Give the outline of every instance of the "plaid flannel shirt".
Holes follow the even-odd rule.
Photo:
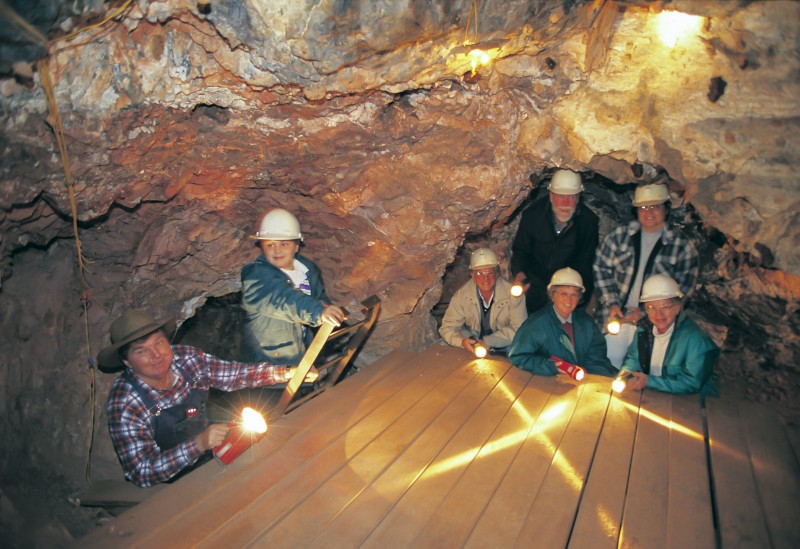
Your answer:
[[[618,227],[606,236],[598,250],[593,265],[595,284],[598,300],[598,306],[595,312],[595,319],[598,324],[605,325],[611,307],[615,305],[622,307],[635,277],[636,251],[634,245],[634,239],[639,237],[641,226],[638,221],[633,221],[626,225]],[[693,292],[698,274],[698,254],[692,242],[667,223],[661,237],[661,248],[656,254],[651,271],[647,276],[654,274],[666,274],[672,277],[687,296]],[[639,261],[646,261],[645,257]]]
[[[161,451],[156,442],[154,427],[147,407],[129,382],[118,376],[110,391],[107,408],[109,432],[116,452],[127,479],[142,487],[150,486],[168,480],[200,458],[203,454],[194,437],[166,451]],[[187,378],[200,389],[212,387],[225,391],[285,382],[286,367],[273,365],[269,363],[245,363],[221,360],[194,347],[174,345],[172,349],[174,356],[171,366],[172,373],[177,381],[171,389],[163,391],[153,389],[134,374],[135,382],[146,391],[162,410],[182,403],[188,396],[192,388]]]

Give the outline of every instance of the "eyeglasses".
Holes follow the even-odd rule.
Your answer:
[[[472,271],[473,276],[478,277],[485,278],[496,277],[496,271],[493,269],[489,270],[479,271]]]
[[[647,304],[649,305],[645,305],[645,310],[650,313],[658,311],[665,312],[669,310],[678,304],[677,302],[671,302],[671,303],[658,306]]]
[[[554,294],[556,296],[565,299],[579,299],[580,297],[580,293],[578,292],[560,291],[555,291]]]
[[[651,211],[658,210],[664,207],[663,204],[655,204],[657,205],[641,206],[640,205],[639,210],[644,211]]]

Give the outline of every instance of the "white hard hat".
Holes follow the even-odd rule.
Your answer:
[[[546,290],[549,290],[554,286],[570,286],[579,288],[583,291],[585,291],[583,284],[581,275],[574,269],[567,267],[558,270],[553,274]]]
[[[555,194],[570,195],[578,194],[584,190],[583,186],[581,182],[581,178],[579,174],[569,170],[559,169],[552,176],[548,189]]]
[[[649,277],[643,284],[640,302],[645,302],[676,298],[682,298],[684,295],[675,280],[669,276],[664,274],[656,274]]]
[[[499,262],[495,253],[491,249],[483,247],[475,250],[471,255],[469,267],[470,270],[474,270],[487,267],[499,267]]]
[[[665,203],[670,199],[668,190],[666,185],[659,183],[655,183],[637,187],[635,191],[633,203],[634,207],[650,206]]]
[[[261,240],[302,240],[299,221],[291,212],[281,208],[276,208],[271,210],[262,218],[259,230],[252,238]]]

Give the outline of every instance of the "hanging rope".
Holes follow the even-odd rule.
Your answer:
[[[91,337],[88,312],[92,304],[86,277],[88,262],[83,253],[79,230],[77,204],[69,157],[60,114],[48,65],[48,57],[44,57],[36,63],[49,114],[49,121],[55,136],[64,171],[65,181],[69,196],[73,233],[76,245],[76,252],[79,278],[81,286],[80,296],[86,343],[87,363],[89,370],[89,397],[91,409],[90,431],[85,464],[85,481],[90,482],[91,460],[96,422],[96,371],[91,344]],[[56,41],[66,41],[82,33],[103,27],[106,23],[122,14],[130,7],[132,0],[127,0],[100,21],[77,30],[67,35],[51,41],[46,39],[44,35],[15,12],[4,0],[0,0],[0,14],[17,27],[25,38],[34,43],[44,47],[49,51]]]

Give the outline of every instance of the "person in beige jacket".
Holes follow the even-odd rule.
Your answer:
[[[474,354],[476,346],[481,345],[488,350],[504,354],[513,339],[517,330],[527,318],[527,312],[524,295],[519,297],[512,297],[511,292],[512,285],[499,275],[499,262],[494,252],[487,248],[479,248],[472,253],[470,261],[470,280],[455,292],[445,313],[439,332],[442,338],[450,345],[463,348]]]

